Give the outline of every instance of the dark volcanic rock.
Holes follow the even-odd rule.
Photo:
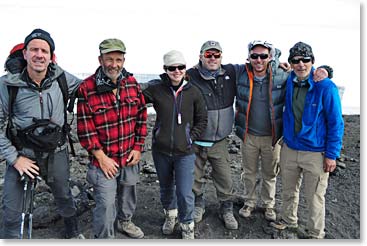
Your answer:
[[[326,196],[326,238],[333,239],[360,239],[360,150],[359,146],[360,138],[360,115],[352,115],[344,116],[345,122],[345,131],[342,154],[337,170],[330,175],[328,188]],[[256,208],[252,216],[246,219],[239,217],[238,210],[243,206],[243,185],[240,179],[242,161],[240,147],[240,140],[232,133],[228,138],[232,175],[236,192],[234,198],[234,213],[239,223],[239,230],[229,230],[225,229],[222,222],[218,217],[218,204],[211,176],[211,168],[209,164],[206,170],[206,176],[208,183],[205,196],[206,200],[206,212],[202,221],[195,226],[195,236],[199,239],[275,239],[304,238],[304,229],[306,225],[307,209],[302,186],[298,213],[300,228],[298,232],[286,231],[281,232],[271,228],[265,219],[261,208]],[[142,156],[140,181],[138,185],[138,203],[136,212],[133,218],[134,223],[141,227],[145,234],[145,239],[175,239],[180,238],[180,233],[177,227],[172,235],[163,235],[161,229],[164,219],[163,211],[159,197],[159,185],[151,154],[151,136],[149,135],[145,144],[146,148]],[[92,210],[94,206],[93,193],[92,189],[85,179],[88,160],[86,151],[80,148],[80,144],[74,144],[77,156],[71,158],[71,186],[78,208],[80,227],[84,235],[88,238],[92,238]],[[47,185],[41,182],[37,187],[35,201],[33,238],[40,239],[62,238],[64,229],[62,220],[57,213],[53,198]],[[279,176],[277,182],[276,205],[276,211],[280,212],[281,200],[281,180]],[[0,193],[2,193],[5,164],[3,161],[0,166]],[[148,130],[150,134],[154,124],[154,116],[150,116],[148,123]],[[115,237],[124,240],[127,236],[117,232]],[[0,224],[4,215],[0,209]],[[261,180],[258,176],[257,184],[261,185]]]

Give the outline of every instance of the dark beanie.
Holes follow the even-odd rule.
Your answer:
[[[53,54],[55,49],[55,45],[53,40],[48,32],[41,29],[34,29],[26,38],[25,37],[24,44],[26,48],[28,44],[31,40],[36,39],[41,39],[45,41],[49,44],[51,53],[51,55]]]
[[[313,52],[311,46],[307,44],[302,42],[298,42],[290,49],[289,53],[288,62],[291,62],[291,59],[296,56],[311,57],[312,61],[313,64],[314,62],[314,57]]]

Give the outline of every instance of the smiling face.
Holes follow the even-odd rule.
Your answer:
[[[51,53],[49,44],[44,40],[40,39],[33,39],[28,43],[26,48],[23,50],[23,54],[24,58],[27,62],[27,71],[31,74],[35,73],[38,74],[42,74],[46,75],[48,65],[50,64],[51,58]]]
[[[202,54],[200,54],[199,59],[201,60],[203,67],[210,71],[215,71],[219,69],[221,65],[222,55],[222,54],[219,50],[213,49],[211,49],[206,51]]]
[[[266,74],[266,70],[268,66],[268,65],[272,58],[270,54],[269,49],[263,46],[259,45],[257,45],[250,51],[249,58],[251,64],[253,68],[254,74],[257,76],[262,76]]]
[[[306,79],[309,75],[311,71],[312,65],[313,65],[311,57],[296,56],[291,59],[291,67],[295,73],[297,77],[300,81]]]
[[[179,85],[183,78],[184,78],[186,71],[186,66],[183,64],[173,64],[169,66],[167,66],[164,68],[171,81],[172,85]]]
[[[117,83],[117,79],[120,75],[123,69],[124,62],[125,60],[124,55],[122,52],[114,51],[115,52],[110,52],[105,54],[101,54],[99,57],[99,62],[105,75],[111,79],[113,83]]]

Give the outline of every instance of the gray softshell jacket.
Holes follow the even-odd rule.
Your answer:
[[[50,64],[46,77],[39,88],[33,83],[21,79],[27,77],[25,68],[21,73],[14,74],[8,73],[0,78],[0,156],[6,160],[8,165],[13,165],[20,154],[31,158],[35,156],[31,149],[23,148],[19,154],[6,135],[6,131],[8,115],[9,98],[7,85],[19,87],[17,95],[13,104],[13,125],[18,129],[23,129],[33,123],[33,118],[42,119],[49,119],[60,126],[64,125],[64,105],[62,92],[58,84],[57,79],[64,71],[65,73],[69,95],[75,92],[82,80],[81,80],[60,68],[58,65]],[[66,144],[62,147],[55,150],[58,151],[65,148]]]

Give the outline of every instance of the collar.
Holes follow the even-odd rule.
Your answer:
[[[195,67],[199,72],[202,77],[207,80],[215,79],[219,76],[224,74],[225,73],[225,69],[223,69],[222,65],[220,66],[218,70],[214,71],[209,71],[208,69],[204,68],[201,62],[201,60]]]
[[[112,82],[110,78],[106,76],[102,69],[101,65],[98,69],[97,69],[95,78],[96,88],[97,93],[102,93],[111,91],[117,88],[117,83],[123,79],[124,77],[123,73],[121,72],[117,80],[117,82],[116,84]]]
[[[32,79],[29,75],[28,71],[26,66],[21,73],[20,78],[27,83],[29,87],[35,88],[38,90],[46,89],[50,87],[51,85],[51,83],[46,83],[46,82],[51,80],[54,76],[55,74],[55,68],[49,65],[44,79],[42,80],[40,85],[38,86]]]

